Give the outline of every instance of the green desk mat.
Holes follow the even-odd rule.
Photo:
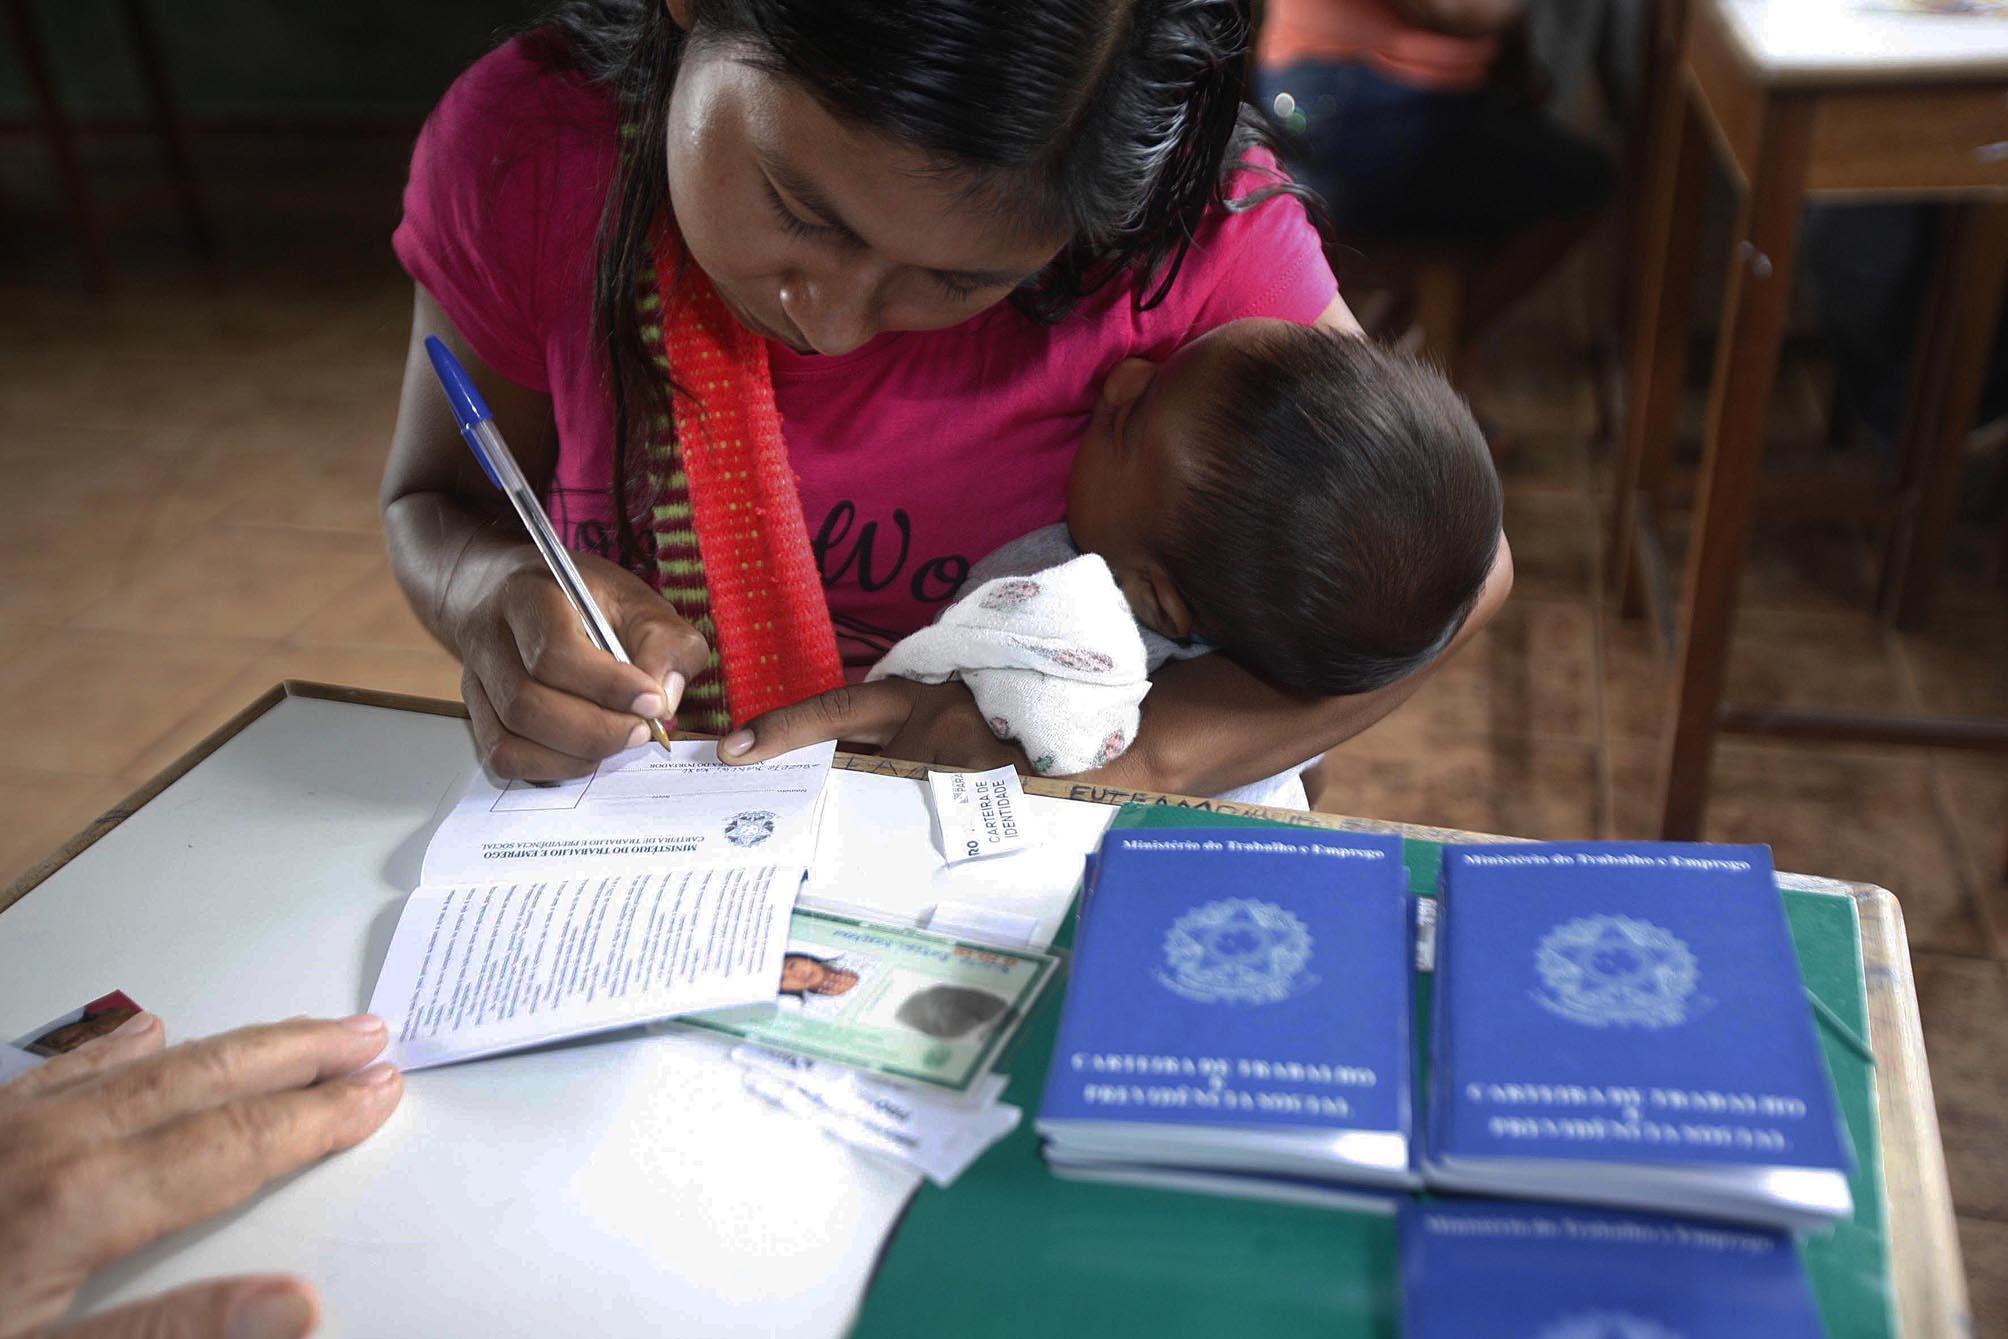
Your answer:
[[[1028,1019],[1003,1100],[1023,1108],[1026,1120],[946,1191],[926,1184],[916,1193],[886,1246],[852,1334],[859,1339],[946,1335],[1030,1339],[1083,1334],[1171,1338],[1228,1334],[1320,1335],[1333,1339],[1394,1339],[1399,1333],[1399,1290],[1394,1227],[1391,1219],[1217,1197],[1062,1181],[1046,1171],[1033,1129],[1065,991],[1055,988]],[[1893,1333],[1875,1096],[1857,918],[1847,898],[1784,890],[1788,919],[1856,1156],[1854,1219],[1807,1240],[1802,1250],[1830,1339],[1885,1339]],[[1129,805],[1114,819],[1114,828],[1267,825],[1258,819],[1162,806]],[[1411,891],[1434,896],[1442,850],[1435,842],[1403,841]],[[1417,998],[1419,1053],[1427,1034],[1430,980],[1421,978]],[[1075,923],[1070,915],[1056,942],[1070,947]]]

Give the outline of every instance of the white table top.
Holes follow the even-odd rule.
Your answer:
[[[746,1093],[721,1046],[707,1037],[641,1031],[410,1076],[402,1107],[372,1140],[269,1190],[235,1213],[166,1241],[96,1278],[82,1301],[91,1310],[220,1273],[296,1270],[323,1290],[326,1336],[673,1335],[837,1336],[848,1326],[880,1247],[917,1180],[855,1153]],[[364,1008],[404,896],[414,886],[436,805],[472,762],[463,720],[289,696],[0,915],[0,1035],[13,1035],[112,988],[124,989],[183,1038],[292,1014],[344,1015]],[[1054,932],[1111,808],[1033,796],[1028,810],[1053,836],[1050,848],[944,870],[931,850],[921,782],[838,772],[819,878],[804,895],[875,909],[885,919],[918,916],[944,900],[1006,908]]]
[[[80,1303],[92,1310],[214,1275],[271,1270],[300,1272],[323,1290],[326,1335],[838,1336],[849,1326],[879,1249],[917,1183],[750,1099],[710,1038],[638,1032],[409,1076],[404,1105],[370,1142],[264,1192],[234,1214],[168,1240],[94,1279]],[[183,1038],[295,1013],[342,1015],[364,1007],[404,897],[415,884],[436,809],[472,763],[464,719],[339,700],[349,689],[286,696],[0,914],[0,1036],[11,1036],[113,988],[126,990]],[[1051,937],[1069,904],[1081,863],[1123,800],[1162,798],[1030,780],[1028,814],[1047,824],[1043,848],[944,870],[932,849],[923,783],[869,763],[866,771],[837,773],[809,897],[897,921],[950,901],[1009,912]],[[1886,890],[1782,874],[1780,884],[1852,898],[1861,921],[1898,1303],[1906,1334],[1957,1333],[1965,1322],[1964,1282],[1900,913]],[[1328,822],[1441,842],[1476,836],[1351,819]]]
[[[2008,18],[1918,13],[1868,7],[1873,0],[1702,0],[1718,5],[1745,59],[1768,80],[1780,83],[1866,83],[2008,79]]]

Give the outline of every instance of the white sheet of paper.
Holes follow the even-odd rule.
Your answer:
[[[835,750],[829,743],[793,751],[762,764],[730,767],[718,761],[713,743],[682,740],[666,751],[652,743],[609,757],[588,778],[549,786],[497,782],[480,772],[435,833],[424,857],[421,882],[429,887],[503,880],[517,881],[736,863],[806,867],[812,861],[820,799]]]
[[[410,1071],[705,1009],[771,1001],[780,972],[792,908],[804,874],[800,867],[731,867],[534,882],[420,888],[404,905],[369,1007],[388,1021],[392,1038],[388,1058]]]
[[[1043,950],[1058,931],[1084,868],[1084,852],[1095,848],[1116,810],[1102,805],[1072,803],[1039,795],[1025,795],[1026,820],[1036,827],[1040,839],[1013,857],[946,865],[929,837],[931,810],[926,782],[903,777],[843,772],[841,803],[820,832],[816,856],[803,892],[802,903],[878,921],[926,926],[937,907],[952,903],[977,905],[1035,927],[1024,936],[1027,947]]]
[[[997,1073],[984,1079],[973,1105],[941,1100],[899,1086],[874,1081],[854,1070],[753,1046],[739,1046],[731,1055],[747,1068],[746,1089],[768,1102],[808,1121],[840,1141],[918,1169],[939,1186],[950,1186],[984,1151],[1019,1125],[1021,1110],[996,1101],[1009,1080]]]

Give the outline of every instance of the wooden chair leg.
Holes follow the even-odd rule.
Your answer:
[[[1693,538],[1690,543],[1662,798],[1661,838],[1694,841],[1701,833],[1712,753],[1719,724],[1739,578],[1753,519],[1767,418],[1790,291],[1812,134],[1812,105],[1786,94],[1770,99],[1738,225],[1713,382]]]
[[[1996,561],[1995,566],[1997,583],[2004,589],[2008,589],[2008,507],[2004,507],[1998,530]]]
[[[2008,269],[2008,204],[1974,202],[1951,206],[1929,297],[1924,305],[1904,421],[1899,488],[1903,509],[1886,539],[1877,605],[1884,622],[1914,628],[1926,618],[1957,510],[1965,447],[1984,392]]]
[[[75,135],[56,89],[45,47],[31,9],[31,0],[6,0],[8,16],[23,69],[42,118],[44,134],[71,217],[82,277],[87,287],[98,292],[108,287],[108,251],[104,230],[78,150]]]

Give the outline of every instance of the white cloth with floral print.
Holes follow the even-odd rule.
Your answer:
[[[903,639],[871,670],[868,679],[897,677],[931,683],[963,680],[997,737],[1018,743],[1041,774],[1065,775],[1088,771],[1115,760],[1136,736],[1140,703],[1150,687],[1144,643],[1130,609],[1107,564],[1097,555],[1082,555],[1048,570],[982,582],[945,611],[936,623]]]
[[[968,605],[982,603],[988,590],[1016,579],[1040,583],[1052,574],[1084,561],[1063,522],[1035,531],[1001,547],[972,566],[963,596],[935,625],[899,642],[869,677],[897,676],[939,682],[951,677],[965,679],[995,730],[1002,719],[1011,730],[999,730],[1000,737],[1016,738],[1036,762],[1042,757],[1018,730],[1024,719],[984,705],[987,694],[970,675],[954,668],[963,633],[951,638],[933,635]],[[1203,641],[1175,642],[1136,622],[1105,563],[1097,558],[1098,581],[1106,584],[1105,594],[1065,606],[1048,605],[1047,613],[1073,621],[1047,629],[1060,644],[1102,647],[1104,639],[1128,647],[1123,628],[1141,644],[1146,675],[1172,659],[1187,659],[1210,653],[1214,649]],[[1322,755],[1316,755],[1283,772],[1227,791],[1215,798],[1304,811],[1309,805],[1300,774]],[[1045,692],[1069,698],[1076,690],[1044,673],[1020,685],[1028,698]],[[1088,725],[1072,753],[1098,758],[1109,738]],[[924,656],[932,665],[951,667],[930,676],[895,666],[916,663]],[[1002,626],[1004,609],[979,610],[985,627]],[[1134,738],[1137,716],[1134,704],[1125,718],[1124,743]],[[1039,722],[1064,722],[1064,703],[1060,710],[1034,713]],[[1054,775],[1088,769],[1093,763],[1071,768],[1053,766]],[[927,638],[921,649],[910,653],[909,646]],[[1147,682],[1136,691],[1135,702],[1141,701]],[[1041,660],[1042,669],[1051,670],[1051,662]]]

